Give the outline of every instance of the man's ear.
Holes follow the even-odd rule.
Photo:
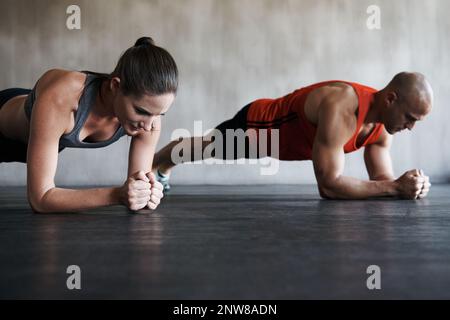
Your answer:
[[[391,105],[398,100],[398,96],[396,92],[395,91],[391,91],[387,93],[386,98],[388,105]]]

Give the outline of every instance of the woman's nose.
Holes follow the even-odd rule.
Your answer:
[[[153,117],[152,117],[148,119],[147,120],[142,122],[141,125],[142,128],[146,131],[150,131],[152,127],[153,119]]]

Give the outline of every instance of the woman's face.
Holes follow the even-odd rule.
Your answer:
[[[119,90],[116,95],[114,101],[114,110],[115,114],[119,120],[127,135],[131,136],[135,136],[142,131],[150,131],[156,118],[166,113],[174,101],[174,94],[170,93],[155,96],[151,95],[144,95],[140,97],[135,97],[132,95],[126,96]]]

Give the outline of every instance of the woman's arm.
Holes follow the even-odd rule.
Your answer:
[[[147,206],[153,210],[158,206],[163,195],[163,187],[161,183],[157,181],[151,172],[153,159],[154,157],[156,147],[160,136],[161,126],[161,116],[156,116],[152,124],[152,129],[149,131],[143,131],[133,137],[130,145],[128,171],[128,176],[136,175],[137,172],[145,172],[147,175],[145,181],[149,181],[151,185],[151,196]]]
[[[147,185],[142,181],[135,181],[130,178],[122,187],[112,188],[99,188],[78,190],[57,188],[54,182],[58,159],[58,147],[60,137],[68,130],[73,119],[71,107],[77,105],[79,96],[83,88],[84,80],[78,74],[58,70],[48,72],[40,79],[37,88],[37,96],[30,123],[30,132],[28,144],[27,163],[27,190],[29,203],[35,212],[69,212],[80,211],[110,205],[125,203],[130,208],[137,203],[136,198],[146,192],[138,193],[132,188],[137,185]]]
[[[129,154],[128,172],[128,176],[132,176],[134,174],[139,171],[151,172],[153,159],[154,157],[156,147],[160,136],[161,126],[161,116],[156,116],[153,122],[151,131],[142,131],[137,135],[133,137],[130,145]]]

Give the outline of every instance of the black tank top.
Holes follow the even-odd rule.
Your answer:
[[[90,112],[99,91],[101,83],[104,77],[100,75],[88,72],[84,72],[86,75],[85,85],[81,96],[79,100],[78,107],[75,113],[75,124],[74,128],[70,133],[62,135],[59,141],[59,151],[66,147],[77,148],[99,148],[107,146],[113,143],[126,134],[122,126],[119,126],[115,133],[109,140],[97,142],[88,142],[80,141],[79,136],[81,130]],[[35,90],[36,85],[29,94],[24,104],[25,112],[29,120],[31,119],[31,115],[36,96]]]

